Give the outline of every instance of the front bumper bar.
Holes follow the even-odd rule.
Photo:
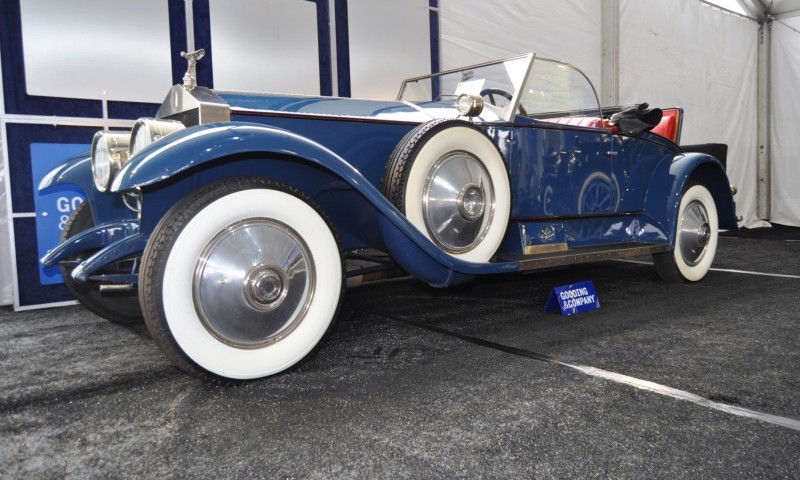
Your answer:
[[[138,221],[126,221],[97,226],[84,231],[68,239],[46,254],[40,261],[44,266],[49,267],[64,261],[70,257],[84,252],[96,250],[91,256],[77,265],[71,274],[74,279],[81,282],[87,281],[93,273],[106,266],[122,260],[140,256],[146,244],[146,239],[141,236]]]

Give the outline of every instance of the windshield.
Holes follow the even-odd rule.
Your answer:
[[[568,64],[552,60],[537,58],[534,63],[522,93],[520,104],[521,110],[528,116],[539,119],[568,116],[600,116],[601,114],[597,96],[593,86],[585,74],[573,66]]]
[[[455,99],[463,93],[481,96],[484,100],[485,110],[491,110],[499,118],[509,122],[516,114],[542,120],[571,116],[602,116],[597,95],[588,77],[576,67],[560,61],[537,58],[531,54],[410,79],[404,81],[397,100],[415,103],[424,108],[453,107]]]
[[[452,103],[460,94],[467,93],[482,96],[490,108],[494,108],[498,113],[507,110],[511,111],[511,106],[523,84],[533,55],[526,55],[503,60],[444,72],[428,76],[415,78],[404,81],[397,100],[417,103],[440,102]],[[511,116],[501,115],[507,118]]]

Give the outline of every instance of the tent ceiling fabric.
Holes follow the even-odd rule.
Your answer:
[[[769,12],[773,15],[777,15],[796,11],[800,14],[800,0],[772,0],[771,2],[768,0],[763,0],[761,1],[769,7]]]
[[[800,15],[800,0],[735,0],[744,8],[749,11],[755,16],[759,18],[763,17],[765,14],[773,16],[792,14]]]
[[[788,18],[779,20],[773,23],[780,23],[794,30],[796,34],[800,34],[800,15],[795,17]]]

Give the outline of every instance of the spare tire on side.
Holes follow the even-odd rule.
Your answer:
[[[461,120],[439,119],[420,125],[403,137],[391,155],[385,171],[382,189],[384,194],[408,219],[417,229],[449,255],[462,260],[474,262],[487,262],[492,258],[500,246],[505,235],[510,212],[510,184],[507,169],[501,153],[488,135],[475,125]]]

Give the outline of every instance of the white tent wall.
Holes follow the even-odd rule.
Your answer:
[[[440,11],[442,66],[443,70],[524,53],[533,52],[540,56],[567,61],[582,69],[597,86],[601,82],[601,2],[597,0],[589,2],[585,0],[510,0],[501,2],[480,0],[440,0]]]
[[[744,217],[744,226],[761,225],[756,215],[757,183],[757,80],[758,26],[756,22],[707,7],[696,0],[621,0],[620,20],[620,100],[622,104],[646,102],[659,107],[683,106],[685,111],[681,144],[723,143],[728,145],[727,170],[730,181],[740,189],[736,199],[738,214]]]
[[[728,145],[728,172],[731,182],[738,186],[737,213],[743,216],[745,226],[756,226],[762,223],[756,216],[757,182],[757,83],[758,26],[756,22],[709,8],[697,0],[622,0],[620,4],[619,75],[620,103],[648,102],[655,107],[681,106],[685,108],[682,143],[724,143]],[[543,56],[566,60],[584,70],[600,92],[602,52],[601,1],[515,0],[500,3],[471,0],[441,0],[441,33],[442,65],[444,69],[531,51]]]
[[[800,109],[800,96],[797,92],[797,86],[800,82],[800,28],[795,29],[790,26],[796,24],[800,27],[800,18],[792,18],[793,22],[775,21],[772,26],[772,53],[771,70],[772,74],[771,145],[772,157],[771,180],[771,211],[770,220],[783,225],[800,226],[800,138],[796,128],[798,113]]]

